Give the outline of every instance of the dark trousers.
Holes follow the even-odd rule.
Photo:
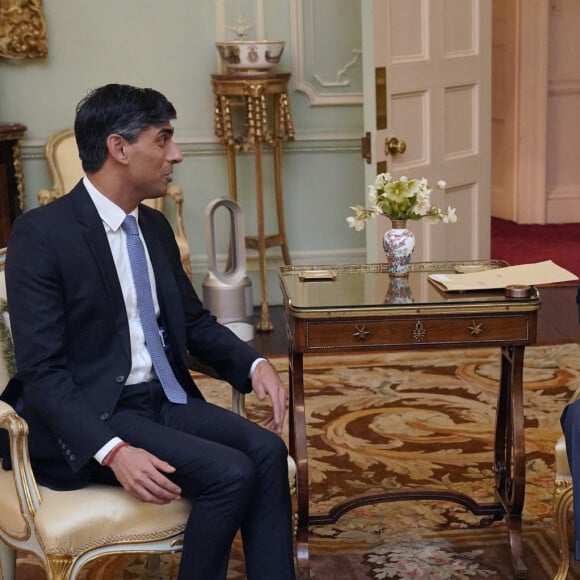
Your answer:
[[[567,455],[575,491],[573,494],[573,502],[575,541],[574,551],[576,560],[580,560],[580,401],[577,401],[565,407],[561,417],[561,424],[565,435]]]
[[[159,383],[154,381],[127,387],[110,422],[116,433],[131,445],[145,449],[171,464],[177,471],[169,477],[182,488],[182,496],[192,500],[193,507],[186,526],[179,573],[179,580],[221,580],[226,578],[231,545],[237,530],[241,529],[247,576],[249,580],[291,580],[295,578],[293,558],[291,512],[287,466],[287,448],[280,437],[230,411],[192,397],[186,405],[173,404],[167,401]]]

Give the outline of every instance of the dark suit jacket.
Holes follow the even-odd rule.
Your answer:
[[[17,406],[29,424],[31,457],[39,482],[58,489],[69,489],[85,485],[97,463],[92,459],[95,452],[115,435],[106,421],[113,412],[131,367],[128,322],[120,285],[102,221],[81,181],[71,193],[48,205],[25,212],[14,223],[9,241],[6,265],[7,292],[18,372],[4,395],[10,403]],[[146,241],[155,274],[162,325],[167,329],[170,361],[181,384],[192,396],[201,396],[190,375],[186,364],[187,352],[217,371],[220,376],[243,393],[251,390],[248,374],[252,363],[260,354],[215,320],[204,308],[184,272],[171,226],[160,212],[142,205],[139,209],[139,223]]]

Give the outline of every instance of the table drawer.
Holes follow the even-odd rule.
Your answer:
[[[357,350],[369,348],[419,346],[448,346],[502,344],[528,344],[535,340],[529,314],[507,315],[495,315],[478,316],[461,315],[453,316],[422,316],[381,319],[361,319],[308,321],[306,327],[306,352],[336,349],[350,349]]]

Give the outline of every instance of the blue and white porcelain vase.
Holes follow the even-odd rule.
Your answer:
[[[392,224],[392,228],[385,232],[383,239],[383,247],[386,255],[389,272],[391,276],[408,276],[411,257],[415,246],[415,236],[406,226],[406,220],[391,220]]]

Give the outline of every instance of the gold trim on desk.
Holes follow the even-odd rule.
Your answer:
[[[306,304],[298,299],[296,290],[303,286],[306,296],[312,288],[313,293],[324,292],[325,287],[336,296],[340,296],[341,292],[337,283],[343,278],[353,275],[375,274],[381,277],[377,283],[379,293],[382,289],[386,294],[388,286],[393,280],[389,277],[387,265],[383,263],[281,266],[280,271],[280,282],[284,305],[295,319],[334,319],[380,316],[396,317],[449,315],[449,311],[457,312],[460,306],[462,315],[486,315],[538,311],[541,306],[540,294],[534,286],[529,295],[521,299],[508,298],[503,290],[479,292],[442,292],[428,282],[427,275],[439,272],[455,272],[459,266],[468,267],[499,268],[508,266],[507,262],[500,260],[473,260],[471,261],[412,262],[410,269],[410,279],[414,282],[414,274],[422,274],[420,283],[439,299],[426,301],[417,300],[399,304],[376,300],[371,302],[359,303],[357,295],[351,303],[340,303],[339,298],[331,305],[325,303],[321,306],[310,303]],[[324,276],[324,272],[332,272],[332,276]]]

